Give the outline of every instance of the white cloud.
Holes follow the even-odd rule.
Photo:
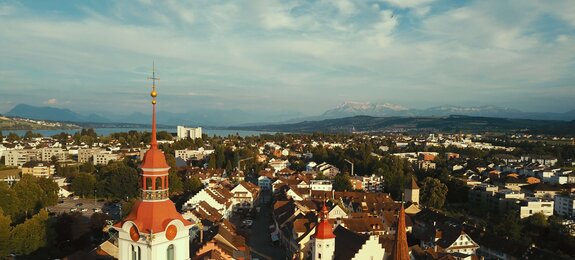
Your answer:
[[[56,98],[52,98],[47,100],[43,103],[45,104],[54,105],[58,104],[58,102]]]
[[[352,1],[348,0],[332,0],[332,2],[342,15],[348,16],[356,13],[357,11],[355,4]]]
[[[383,2],[385,2],[393,6],[401,8],[411,8],[420,7],[420,6],[429,4],[435,1],[436,0],[383,0]]]
[[[408,105],[442,101],[447,95],[459,100],[473,102],[478,98],[468,95],[488,88],[491,92],[478,95],[485,100],[503,100],[502,95],[492,95],[498,91],[508,94],[520,88],[539,88],[569,77],[569,61],[575,59],[572,34],[568,31],[547,40],[533,30],[532,23],[543,14],[555,14],[552,10],[540,11],[533,4],[513,2],[500,7],[498,1],[476,2],[455,8],[435,8],[433,1],[390,1],[389,5],[398,7],[381,10],[379,5],[357,1],[319,2],[242,1],[221,3],[213,1],[175,2],[166,3],[166,8],[154,8],[155,1],[142,5],[117,2],[110,12],[84,8],[85,17],[76,20],[47,16],[18,15],[30,12],[19,7],[8,18],[2,17],[0,53],[6,64],[17,64],[20,71],[3,76],[0,83],[19,84],[31,89],[55,88],[90,92],[90,96],[105,96],[123,89],[145,97],[150,83],[145,81],[152,60],[156,60],[161,75],[160,95],[172,100],[199,99],[194,104],[209,106],[216,100],[226,100],[226,105],[249,106],[281,106],[320,110],[342,101],[332,93],[359,100],[379,99]],[[116,102],[127,96],[111,96],[110,101],[127,109],[137,109],[148,104]],[[81,94],[75,104],[89,104]],[[164,102],[164,106],[178,107],[180,103]],[[279,97],[286,99],[272,102],[265,97]],[[327,96],[318,104],[316,96]],[[30,77],[32,71],[42,72]],[[6,69],[0,63],[0,73]],[[408,12],[396,9],[409,8]]]

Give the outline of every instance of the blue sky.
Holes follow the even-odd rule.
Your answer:
[[[181,1],[0,1],[0,113],[7,111],[17,104],[44,105],[68,108],[82,113],[123,114],[149,109],[150,82],[145,79],[150,74],[152,61],[156,61],[159,77],[159,109],[180,112],[202,109],[234,109],[267,111],[274,113],[295,111],[310,115],[318,114],[345,101],[386,102],[413,108],[424,108],[447,104],[467,106],[493,105],[531,111],[562,112],[575,109],[575,6],[572,1],[491,0],[469,1],[398,0],[366,1],[340,0],[292,1],[258,0],[219,1],[215,0]]]

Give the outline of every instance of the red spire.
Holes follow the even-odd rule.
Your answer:
[[[140,168],[142,168],[144,172],[143,175],[147,175],[147,172],[154,168],[155,170],[148,174],[157,175],[158,173],[157,169],[166,169],[166,173],[169,167],[166,162],[164,154],[158,149],[157,139],[157,135],[156,112],[156,99],[157,95],[156,86],[156,81],[160,79],[155,76],[155,65],[153,69],[153,74],[150,78],[153,82],[151,95],[152,99],[152,108],[153,106],[152,121],[151,146],[144,156],[143,162]],[[166,183],[165,188],[169,187]]]
[[[327,219],[329,212],[324,201],[321,214],[321,220],[319,224],[317,225],[316,229],[315,238],[318,239],[328,239],[335,238],[335,236],[333,233],[333,228],[331,224],[327,221]]]
[[[157,95],[156,88],[156,80],[159,80],[159,78],[156,78],[155,73],[155,64],[153,64],[153,74],[151,78],[150,78],[153,82],[153,88],[151,93],[153,109],[152,119],[152,123],[151,144],[151,148],[157,148],[156,126],[156,99]]]
[[[410,258],[408,248],[406,231],[405,216],[404,208],[402,203],[400,210],[398,218],[398,223],[396,233],[396,238],[394,246],[392,250],[392,260],[409,260]]]

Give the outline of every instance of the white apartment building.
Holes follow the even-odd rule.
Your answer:
[[[24,149],[8,150],[4,152],[5,158],[5,164],[8,166],[14,166],[21,167],[25,163],[34,160],[50,162],[55,155],[58,161],[66,161],[68,153],[64,149],[60,148],[42,148],[40,149]]]
[[[310,187],[312,191],[332,191],[332,181],[330,180],[311,180],[310,183]]]
[[[99,152],[101,153],[94,154],[93,157],[93,164],[96,165],[106,165],[111,161],[116,161],[120,159],[120,157],[118,154],[114,154],[110,152]]]
[[[519,215],[521,219],[528,217],[536,213],[541,213],[546,216],[552,216],[554,212],[553,213],[554,207],[554,202],[531,197],[522,200],[519,209]]]
[[[198,138],[202,138],[202,128],[200,127],[193,128],[189,128],[182,126],[177,126],[177,137],[178,141],[180,139],[191,138],[192,140]]]
[[[94,155],[102,152],[106,150],[98,148],[87,148],[85,149],[79,149],[78,152],[78,162],[80,163],[84,163],[88,162],[93,159]]]
[[[277,172],[288,167],[289,167],[290,164],[288,160],[280,160],[272,159],[267,163],[275,170],[273,171]]]
[[[560,195],[556,195],[554,198],[554,209],[557,214],[563,217],[567,218],[571,218],[575,217],[575,195],[568,194],[562,194]]]
[[[40,150],[39,148],[41,155],[41,160],[47,162],[51,161],[53,156],[57,157],[57,161],[65,161],[67,158],[68,152],[62,148],[41,148]]]
[[[175,156],[176,158],[180,158],[185,161],[189,160],[190,159],[196,159],[200,160],[204,158],[206,156],[211,154],[215,151],[213,150],[205,150],[203,147],[196,150],[187,149],[181,150],[175,150]]]

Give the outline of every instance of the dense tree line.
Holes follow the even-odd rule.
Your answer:
[[[56,183],[49,179],[39,178],[29,175],[23,175],[18,183],[10,187],[4,182],[0,182],[0,207],[5,214],[11,217],[12,220],[19,221],[37,213],[41,209],[48,206],[55,205],[57,202],[59,186]]]

